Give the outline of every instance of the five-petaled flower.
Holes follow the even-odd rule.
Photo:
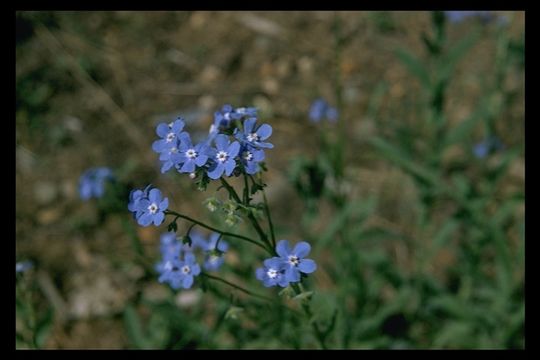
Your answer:
[[[177,141],[185,125],[183,119],[179,117],[178,119],[173,122],[169,124],[165,123],[161,123],[157,126],[156,131],[157,134],[161,139],[155,141],[152,145],[152,149],[157,153],[161,153],[169,149],[177,146]]]
[[[284,271],[284,266],[280,258],[276,257],[272,257],[274,258],[267,259],[263,262],[264,266],[256,270],[256,278],[261,281],[265,287],[272,287],[278,285],[282,287],[287,287],[289,283],[285,276]]]
[[[105,181],[113,179],[113,175],[112,170],[106,167],[98,167],[89,169],[82,174],[79,181],[79,190],[80,196],[83,200],[87,200],[93,197],[98,198],[102,197],[105,191]]]
[[[270,137],[272,133],[272,127],[267,124],[263,124],[257,127],[256,128],[256,123],[257,119],[253,117],[245,120],[243,126],[243,132],[236,129],[235,134],[236,138],[244,144],[256,148],[273,148],[273,144],[263,141]]]
[[[199,275],[201,271],[200,266],[196,263],[195,255],[191,253],[186,253],[183,261],[175,259],[166,262],[163,268],[163,270],[158,280],[161,283],[168,283],[173,289],[177,289],[181,288],[188,289],[193,285],[194,277]]]
[[[238,154],[240,149],[240,144],[236,141],[230,144],[227,135],[220,134],[215,137],[214,141],[217,148],[210,148],[209,153],[211,157],[212,164],[208,170],[208,176],[212,179],[219,179],[224,172],[228,176],[230,176],[236,166],[235,158]]]
[[[190,135],[186,133],[181,136],[180,141],[179,152],[178,150],[179,157],[179,161],[176,166],[179,172],[184,173],[192,173],[196,170],[196,166],[201,167],[205,165],[208,160],[209,146],[204,142],[198,144],[194,146],[191,141]]]
[[[144,226],[148,226],[152,223],[157,226],[158,226],[163,222],[165,217],[164,212],[168,207],[168,198],[163,198],[160,189],[153,189],[148,192],[148,197],[142,197],[137,201],[136,212],[135,212],[137,221],[140,225]]]
[[[277,243],[276,250],[283,265],[285,270],[285,278],[290,282],[296,282],[300,281],[300,273],[310,274],[316,270],[316,264],[313,260],[304,258],[309,254],[311,247],[307,242],[299,242],[291,252],[289,242],[286,240],[281,240]]]

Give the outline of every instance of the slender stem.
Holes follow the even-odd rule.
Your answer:
[[[226,284],[248,295],[265,300],[271,302],[275,302],[275,300],[271,298],[253,292],[242,287],[222,278],[215,276],[202,272],[201,275],[213,280]]]
[[[124,229],[127,233],[131,241],[131,245],[136,255],[143,258],[145,257],[145,254],[144,249],[142,245],[135,229],[132,223],[125,218],[122,218],[122,225]]]
[[[275,249],[276,245],[276,240],[275,235],[274,228],[267,199],[264,189],[262,189],[263,199],[264,200],[265,212],[266,213],[269,227],[271,236],[272,244]]]
[[[245,174],[245,170],[243,173],[244,183],[244,204],[247,206],[249,206],[250,199],[249,196],[249,186],[246,173]]]
[[[325,336],[315,321],[311,321],[311,325],[314,333],[322,349],[327,349],[325,342]],[[310,306],[307,302],[302,300],[301,306],[308,320],[311,320],[313,316]],[[297,295],[301,294],[301,289],[297,283],[291,283],[291,286],[294,290]]]
[[[247,216],[253,226],[257,232],[260,238],[265,244],[268,248],[269,254],[276,255],[275,251],[268,239],[264,231],[261,227],[256,219],[251,212],[248,212]],[[233,197],[235,201],[242,204],[242,202],[240,198],[232,186],[222,177],[220,179],[224,187],[228,190],[229,194]]]
[[[176,217],[175,222],[178,218],[182,218],[203,227],[215,232],[217,232],[225,236],[231,237],[235,237],[254,244],[260,247],[265,250],[268,250],[264,245],[250,238],[240,235],[228,232],[223,231],[201,222],[185,215],[170,210],[166,210],[164,215],[172,215]]]

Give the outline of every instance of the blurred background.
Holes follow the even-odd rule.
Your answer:
[[[170,199],[170,208],[207,222],[222,225],[219,218],[204,208],[203,201],[215,193],[216,185],[200,193],[189,178],[176,173],[160,174],[158,156],[151,149],[156,125],[183,116],[190,133],[206,136],[214,114],[224,104],[258,107],[260,121],[273,125],[273,149],[266,152],[266,190],[279,238],[310,241],[318,269],[309,280],[317,320],[329,327],[327,343],[330,348],[524,348],[524,12],[16,12],[16,348],[317,348],[317,343],[294,314],[253,301],[219,284],[173,292],[149,268],[159,259],[159,237],[168,227],[137,227],[127,209],[127,194],[152,182]],[[265,289],[252,275],[264,256],[239,246],[231,246],[221,276],[270,296],[277,296],[277,289]],[[102,166],[111,168],[117,180],[103,198],[84,201],[79,196],[79,178],[86,169]],[[339,113],[336,121],[310,119],[310,105],[322,97]],[[247,232],[249,228],[239,223],[234,232]]]

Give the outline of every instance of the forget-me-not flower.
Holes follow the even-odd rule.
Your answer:
[[[208,171],[208,176],[212,179],[219,179],[224,172],[227,176],[231,175],[236,165],[235,157],[238,155],[240,148],[240,144],[236,141],[230,144],[227,136],[219,133],[214,140],[216,148],[210,148],[209,153],[212,160],[212,164]]]
[[[306,242],[299,242],[291,251],[289,243],[287,240],[280,240],[276,246],[276,251],[280,258],[285,270],[285,274],[284,275],[287,281],[292,282],[296,282],[300,281],[300,273],[310,274],[316,270],[316,263],[310,259],[306,259],[306,257],[309,253],[311,249],[310,245]]]
[[[272,127],[267,124],[263,124],[257,127],[256,128],[256,123],[257,119],[253,117],[245,120],[243,124],[243,131],[235,130],[235,134],[236,138],[244,144],[256,148],[273,148],[273,144],[264,141],[271,136],[272,132]]]
[[[194,276],[198,276],[201,270],[199,265],[197,263],[194,254],[190,253],[186,253],[183,261],[179,260],[173,260],[167,261],[161,274],[158,280],[161,283],[167,283],[174,289],[182,288],[187,289],[191,288],[194,281]]]
[[[186,133],[180,137],[179,153],[179,161],[177,167],[178,171],[182,173],[192,173],[196,170],[196,166],[201,167],[205,165],[208,160],[208,154],[210,149],[209,145],[204,142],[198,144],[194,146],[191,141],[190,135]]]
[[[265,159],[265,154],[263,150],[254,148],[250,146],[245,145],[241,147],[239,156],[241,161],[243,164],[247,174],[253,175],[259,171],[261,167],[257,164]]]
[[[164,212],[168,207],[168,198],[163,198],[160,190],[155,188],[150,190],[147,197],[140,198],[137,203],[136,211],[136,215],[137,221],[140,225],[144,226],[148,226],[152,223],[157,226],[163,222],[165,217]]]
[[[161,139],[157,140],[152,144],[152,148],[155,152],[160,153],[173,147],[177,147],[177,140],[182,132],[185,125],[183,119],[179,117],[174,121],[168,124],[166,123],[160,123],[156,128],[156,133]]]
[[[332,122],[337,121],[338,117],[338,112],[336,108],[332,107],[323,99],[319,98],[313,102],[310,108],[309,113],[309,117],[311,121],[317,123],[324,119],[326,119]]]
[[[87,200],[93,197],[98,198],[102,197],[105,191],[105,181],[113,179],[113,174],[112,170],[106,167],[98,167],[89,169],[82,174],[79,181],[79,192],[80,196],[83,200]]]
[[[272,257],[274,258],[267,259],[263,262],[264,266],[256,270],[256,278],[261,281],[265,287],[272,287],[278,285],[282,287],[287,287],[289,283],[285,276],[285,267],[281,259],[277,257]]]

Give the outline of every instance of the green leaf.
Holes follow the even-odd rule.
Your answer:
[[[480,32],[474,32],[463,38],[453,47],[448,51],[446,56],[442,57],[440,62],[439,69],[438,73],[439,81],[445,81],[450,78],[455,67],[459,61],[467,52],[478,40],[480,36]]]
[[[419,59],[415,58],[411,53],[403,49],[399,49],[396,51],[396,55],[401,62],[406,66],[411,73],[419,79],[424,88],[431,88],[431,81],[428,73],[426,69],[426,65],[422,63]]]
[[[139,316],[135,309],[132,305],[128,305],[124,312],[124,322],[128,336],[132,344],[136,347],[141,349],[144,348],[148,348],[148,345]]]
[[[46,340],[51,328],[53,324],[53,317],[54,311],[50,308],[49,308],[43,318],[39,322],[36,327],[35,334],[35,341],[38,348],[42,348]]]
[[[459,123],[458,125],[448,130],[447,134],[444,139],[444,147],[448,147],[450,145],[461,142],[465,140],[471,135],[474,128],[477,123],[481,120],[485,118],[489,115],[486,102],[482,101],[475,111],[467,118]]]
[[[371,144],[379,150],[379,152],[389,160],[398,165],[405,171],[416,176],[433,185],[437,185],[443,187],[439,180],[437,174],[430,169],[420,164],[416,161],[410,158],[409,155],[402,150],[395,147],[383,139],[378,137],[376,137],[370,140]]]

